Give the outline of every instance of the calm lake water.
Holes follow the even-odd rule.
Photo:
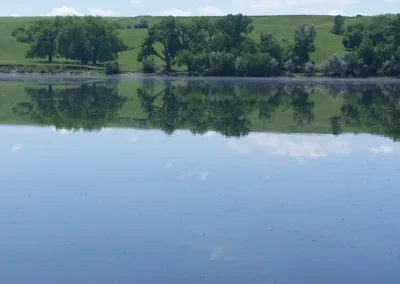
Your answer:
[[[0,81],[0,283],[115,284],[146,283],[229,283],[336,284],[399,283],[400,275],[400,133],[400,84],[334,81],[329,83],[239,81],[115,80],[93,79],[89,81],[45,80],[22,82]]]

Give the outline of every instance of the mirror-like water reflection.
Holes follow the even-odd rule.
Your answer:
[[[399,85],[377,84],[237,83],[194,81],[131,80],[133,81],[35,84],[4,82],[0,85],[0,229],[0,283],[305,283],[396,283],[399,278],[400,252],[400,192],[396,185],[400,183],[399,106]]]

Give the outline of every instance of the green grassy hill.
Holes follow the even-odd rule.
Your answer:
[[[334,35],[329,32],[333,24],[333,16],[298,16],[261,16],[253,17],[254,23],[254,30],[252,35],[257,41],[260,33],[266,31],[271,33],[279,40],[284,40],[292,41],[294,37],[294,33],[295,29],[298,24],[315,24],[317,31],[316,52],[312,54],[312,58],[318,65],[329,56],[335,53],[342,54],[346,53],[341,42],[343,37]],[[34,17],[15,18],[13,17],[0,17],[0,65],[33,64],[44,64],[46,60],[39,60],[25,59],[24,55],[28,48],[28,44],[18,43],[11,35],[12,31],[18,27],[27,27],[40,18]],[[147,29],[126,29],[119,31],[121,36],[125,43],[129,46],[129,50],[120,54],[119,61],[123,71],[139,71],[142,65],[136,61],[137,55],[140,45],[147,33]],[[125,26],[135,23],[135,18],[107,18],[111,21],[115,21]],[[370,21],[371,17],[365,17],[361,18],[346,18],[346,25],[362,22]],[[62,59],[56,59],[53,65],[63,64],[67,64],[72,66],[79,65],[79,62],[69,61]],[[148,17],[150,25],[154,24],[162,20],[162,17]],[[182,21],[190,20],[190,17],[181,18]]]

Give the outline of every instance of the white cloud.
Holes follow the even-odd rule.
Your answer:
[[[91,15],[106,17],[118,16],[117,15],[119,14],[111,10],[107,10],[99,8],[91,8],[89,11]]]
[[[82,16],[84,15],[73,8],[72,7],[62,6],[63,7],[56,8],[52,10],[49,14],[49,16],[69,16],[74,15],[78,16]]]
[[[371,148],[370,151],[371,152],[377,154],[387,154],[395,152],[396,148],[395,150],[392,146],[382,145],[380,146]]]
[[[139,137],[135,137],[137,136],[133,137],[132,136],[131,141],[133,143],[137,143],[139,141]]]
[[[219,8],[212,6],[205,6],[203,7],[199,7],[198,9],[202,14],[207,15],[223,15],[223,13]]]
[[[141,4],[140,0],[131,0],[131,4],[136,5],[134,6],[139,6]]]
[[[335,16],[339,15],[344,16],[346,15],[345,12],[341,11],[341,10],[334,9],[330,11],[329,10],[328,15]]]
[[[325,157],[331,154],[345,154],[350,152],[349,144],[339,138],[333,138],[329,135],[299,135],[277,134],[254,133],[240,139],[230,139],[227,146],[233,151],[239,153],[250,153],[260,149],[270,154],[293,157],[294,158],[316,159]]]
[[[209,173],[207,172],[202,172],[200,178],[200,180],[204,181],[207,180],[207,179],[209,175]]]
[[[163,11],[163,14],[169,16],[190,16],[191,14],[191,12],[185,11],[178,9],[170,9],[172,10],[167,10]]]
[[[24,145],[22,144],[14,144],[11,149],[10,151],[13,153],[14,153],[21,151],[24,147]]]
[[[324,0],[281,0],[277,1],[265,0],[232,0],[233,8],[240,11],[245,14],[259,15],[263,15],[302,14],[325,14],[329,11],[343,9],[347,6],[355,4],[361,0],[339,0],[328,2]]]
[[[11,16],[9,17],[20,17],[20,15],[18,14],[13,13],[9,15]]]

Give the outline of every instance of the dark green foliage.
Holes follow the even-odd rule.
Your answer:
[[[124,26],[120,23],[116,21],[114,21],[110,24],[116,29],[117,29],[121,30],[124,29]]]
[[[83,18],[74,17],[70,17],[65,20],[66,23],[60,34],[59,54],[66,58],[79,60],[86,65],[90,61],[94,66],[98,61],[103,62],[115,60],[118,56],[118,53],[123,51],[127,48],[118,36],[115,28],[103,19],[99,17],[88,16]]]
[[[108,61],[110,62],[105,62],[104,66],[105,68],[105,74],[107,75],[111,75],[120,74],[121,72],[119,64],[117,61]]]
[[[236,58],[233,53],[221,52],[212,52],[208,54],[208,66],[206,74],[208,75],[215,76],[235,76],[236,71],[235,68],[235,62]]]
[[[157,24],[153,26],[148,30],[148,34],[145,40],[142,44],[140,51],[137,58],[140,63],[145,59],[150,56],[155,56],[161,59],[165,64],[165,68],[167,72],[171,72],[171,67],[172,61],[180,50],[182,49],[182,44],[179,40],[179,33],[178,29],[179,27],[177,19],[173,17],[168,17]],[[161,54],[155,48],[155,44],[161,44],[162,48]]]
[[[190,75],[202,73],[206,67],[207,63],[207,59],[204,55],[200,53],[198,54],[190,50],[181,50],[178,54],[176,58],[175,62],[179,67],[184,66],[186,66],[187,70],[188,71]]]
[[[267,77],[279,75],[279,62],[268,53],[248,53],[237,57],[235,64],[235,68],[237,72],[237,75],[241,76],[258,77]]]
[[[115,25],[99,17],[86,16],[88,17],[70,17],[41,20],[32,26],[27,30],[20,29],[13,31],[18,40],[31,43],[31,47],[25,56],[32,58],[36,57],[41,58],[48,57],[49,62],[52,62],[53,57],[57,55],[61,57],[69,59],[79,60],[84,64],[91,62],[94,66],[98,62],[103,62],[115,60],[118,56],[118,53],[123,51],[127,48],[118,36]]]
[[[152,73],[156,73],[157,71],[157,67],[154,58],[150,57],[148,58],[147,58],[142,61],[143,71],[145,74]]]
[[[137,29],[145,29],[149,28],[148,19],[145,17],[139,17],[136,21],[132,26],[132,28]]]
[[[343,16],[339,15],[338,15],[334,17],[334,24],[332,29],[332,33],[336,35],[342,35],[344,31],[344,26],[345,18]]]
[[[281,63],[282,59],[282,50],[278,42],[271,34],[267,33],[261,33],[260,36],[259,51],[263,53],[267,53],[269,54]]]
[[[293,49],[293,55],[298,58],[298,59],[302,65],[310,60],[309,54],[316,50],[315,45],[315,40],[317,35],[316,30],[314,25],[303,24],[298,26],[297,27],[295,33],[295,41]]]
[[[361,43],[364,36],[364,25],[362,24],[356,24],[354,25],[350,25],[348,26],[343,38],[342,42],[344,47],[349,49],[353,49],[359,47]]]
[[[217,31],[214,48],[218,49],[219,51],[226,52],[238,52],[244,48],[252,48],[247,45],[251,44],[247,35],[251,33],[253,29],[253,23],[251,18],[247,16],[240,14],[236,15],[230,14],[226,16],[219,18],[215,23],[215,28]]]
[[[33,37],[32,32],[30,29],[26,30],[25,28],[18,28],[14,30],[11,35],[16,38],[17,41],[23,43],[30,43],[33,41]]]
[[[41,20],[29,28],[29,34],[32,35],[31,45],[25,56],[28,58],[48,58],[48,62],[52,62],[53,58],[56,54],[57,46],[57,40],[61,27],[62,19],[58,17],[54,20]]]

